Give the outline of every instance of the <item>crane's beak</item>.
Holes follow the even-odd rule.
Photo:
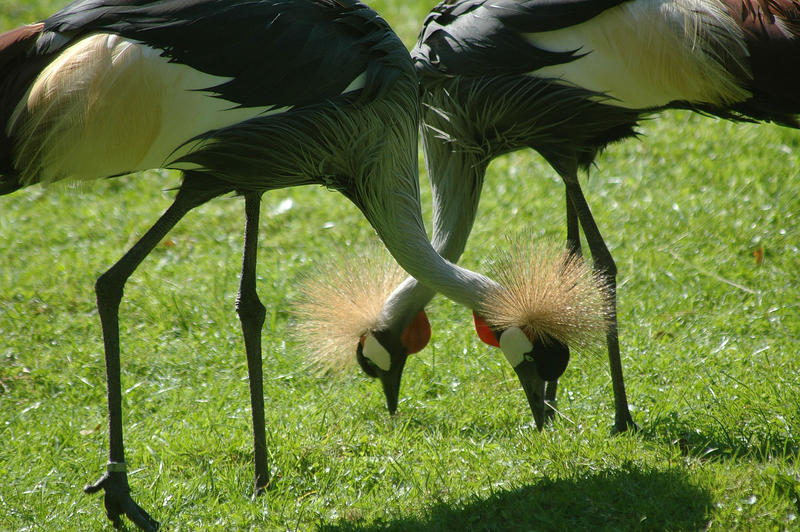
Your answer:
[[[544,423],[544,413],[545,405],[544,401],[545,385],[546,383],[540,376],[535,363],[532,361],[523,361],[514,368],[525,393],[534,418],[535,423],[538,430],[542,430]]]
[[[378,375],[381,381],[386,400],[386,404],[390,414],[395,415],[397,408],[401,382],[402,374],[407,357],[404,353],[392,353],[392,363],[389,371],[377,370]]]
[[[389,330],[375,331],[362,336],[356,348],[356,357],[364,372],[371,377],[380,378],[386,399],[387,408],[392,416],[397,410],[402,373],[409,355],[417,352],[424,348],[431,336],[430,324],[424,310],[420,310],[406,327],[401,334],[393,333]]]
[[[514,369],[524,390],[538,430],[543,430],[545,406],[544,399],[546,381],[553,381],[558,379],[566,369],[570,356],[569,347],[552,337],[537,337],[532,340],[518,327],[511,327],[498,334],[486,326],[484,321],[476,315],[476,329],[480,337],[486,342],[500,347],[507,359]]]
[[[378,348],[373,345],[377,352],[371,356],[381,361],[379,366],[375,359],[367,357],[364,351],[364,342],[358,342],[356,350],[356,357],[362,369],[367,375],[380,379],[386,399],[386,404],[390,414],[394,415],[397,409],[402,374],[408,354],[404,347],[398,342],[387,349],[382,343]]]

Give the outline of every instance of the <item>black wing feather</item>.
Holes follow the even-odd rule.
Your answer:
[[[386,39],[396,39],[385,22],[362,4],[351,1],[316,0],[80,0],[45,20],[47,31],[73,38],[92,33],[103,32],[115,33],[159,49],[172,61],[182,63],[207,73],[233,79],[212,89],[222,97],[243,106],[302,106],[338,96],[369,65],[374,69],[381,65],[373,60],[381,57],[380,42]],[[45,48],[60,40],[40,41]],[[380,88],[368,86],[366,92],[379,92]]]
[[[545,66],[567,62],[580,57],[580,51],[552,52],[537,48],[524,39],[523,33],[550,31],[582,23],[607,10],[629,0],[537,0],[520,2],[511,0],[474,0],[455,3],[449,0],[438,5],[426,18],[416,46],[412,52],[418,72],[423,76],[467,76],[513,74],[529,72]]]

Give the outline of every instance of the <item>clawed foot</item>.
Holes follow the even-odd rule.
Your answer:
[[[87,485],[83,491],[88,494],[95,493],[102,489],[105,491],[104,500],[107,516],[112,522],[114,527],[118,529],[122,527],[122,515],[126,516],[140,529],[147,532],[155,532],[159,527],[159,523],[155,520],[130,497],[130,490],[125,472],[107,472],[94,484]]]
[[[254,481],[254,491],[253,496],[257,497],[265,495],[268,489],[270,489],[270,479],[269,475],[266,471],[266,465],[260,469],[265,472],[261,474],[256,474]]]
[[[637,426],[632,419],[629,413],[620,419],[620,417],[617,417],[614,427],[612,427],[611,434],[614,435],[629,431],[634,432],[639,430]]]

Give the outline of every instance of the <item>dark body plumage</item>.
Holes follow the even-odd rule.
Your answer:
[[[797,58],[800,51],[800,3],[787,0],[780,2],[729,0],[715,3],[726,7],[742,29],[742,35],[728,36],[743,48],[739,50],[705,50],[750,96],[734,102],[677,100],[640,107],[622,100],[610,102],[614,96],[564,80],[536,74],[538,70],[579,60],[592,61],[590,49],[553,52],[525,38],[526,34],[561,31],[580,24],[593,25],[593,19],[609,9],[627,4],[678,4],[674,2],[652,2],[640,0],[564,1],[559,2],[478,0],[440,3],[426,19],[413,55],[423,89],[425,107],[439,108],[435,99],[443,92],[456,92],[452,100],[470,104],[465,111],[474,119],[449,127],[462,135],[456,141],[481,149],[489,158],[528,146],[538,151],[558,170],[576,165],[586,169],[606,144],[635,135],[635,126],[641,118],[667,108],[686,108],[730,119],[771,121],[798,128],[797,115],[800,111],[800,71]],[[687,2],[687,6],[712,5],[716,2]],[[435,120],[435,113],[427,112],[424,121]],[[725,31],[725,27],[705,28],[708,32]],[[508,114],[497,116],[497,111],[507,108]],[[491,111],[482,112],[481,106],[492,106]],[[441,107],[449,115],[453,109]],[[647,50],[640,50],[646,61]]]
[[[306,117],[320,111],[320,106],[347,105],[379,101],[400,77],[407,77],[407,62],[398,46],[398,39],[375,13],[357,2],[328,0],[296,1],[193,0],[117,1],[79,0],[38,25],[20,29],[23,38],[1,52],[0,65],[4,65],[0,117],[4,125],[40,71],[81,38],[98,33],[118,35],[157,50],[166,61],[226,79],[212,86],[196,88],[227,102],[230,108],[291,108],[291,113],[261,118],[258,114],[244,126],[239,122],[205,132],[186,140],[212,140],[206,150],[198,150],[180,160],[199,164],[203,172],[226,177],[227,188],[261,190],[311,182],[286,173],[283,153],[270,156],[274,161],[264,160],[271,139],[262,135],[282,136],[288,128],[301,127],[316,136],[325,126],[314,127]],[[0,154],[1,188],[5,191],[55,176],[33,175],[19,183],[20,161],[15,162],[15,141],[5,133]],[[357,189],[357,183],[335,183],[338,168],[329,168],[325,173],[331,176],[333,188]],[[363,89],[342,94],[347,86],[363,71],[365,76]],[[128,173],[142,168],[124,168],[118,173]],[[251,148],[260,148],[260,156],[252,156]],[[314,83],[308,83],[309,72],[314,72]],[[225,146],[224,150],[215,149],[211,144]],[[60,177],[87,178],[81,175]],[[257,127],[258,135],[250,134]]]
[[[250,377],[254,429],[256,489],[260,491],[268,484],[262,386],[260,334],[266,312],[254,289],[260,196],[265,190],[315,183],[340,191],[360,208],[401,264],[420,275],[456,268],[443,262],[427,241],[419,207],[417,160],[418,99],[416,79],[408,52],[386,23],[366,5],[348,0],[84,0],[74,3],[44,21],[0,34],[0,195],[35,183],[106,178],[148,168],[176,168],[185,173],[173,204],[128,253],[97,281],[96,290],[106,352],[109,416],[109,464],[106,474],[86,492],[104,490],[107,515],[119,527],[123,513],[142,529],[153,530],[159,525],[130,498],[122,437],[118,312],[125,282],[150,251],[189,210],[217,196],[233,192],[244,196],[247,223],[241,284],[236,306],[242,322]],[[466,282],[449,293],[464,302],[470,289]]]
[[[529,147],[539,152],[562,177],[567,187],[568,241],[579,252],[579,220],[592,252],[595,266],[609,277],[613,288],[611,306],[613,325],[607,336],[616,407],[616,430],[624,430],[632,423],[625,395],[616,329],[615,290],[616,266],[591,215],[578,183],[578,171],[588,169],[606,145],[636,135],[637,122],[666,108],[688,109],[733,120],[769,121],[795,128],[800,107],[800,3],[793,0],[467,0],[441,2],[427,17],[412,55],[420,79],[422,100],[422,137],[434,201],[433,243],[445,258],[456,262],[463,251],[475,218],[486,167],[495,156]],[[424,308],[434,292],[408,278],[384,306],[389,326],[381,334],[386,345],[394,345],[401,331]],[[390,350],[401,366],[407,354]],[[554,400],[556,386],[553,382],[546,393]],[[399,390],[399,376],[389,389]]]

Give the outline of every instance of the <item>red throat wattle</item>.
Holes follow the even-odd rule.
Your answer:
[[[475,312],[473,310],[473,318],[476,331],[480,339],[487,344],[499,348],[500,346],[499,342],[495,334],[485,320]]]
[[[420,351],[426,346],[430,339],[431,335],[431,330],[429,321],[423,309],[416,316],[403,333],[400,340],[407,350],[407,354],[413,354]]]

